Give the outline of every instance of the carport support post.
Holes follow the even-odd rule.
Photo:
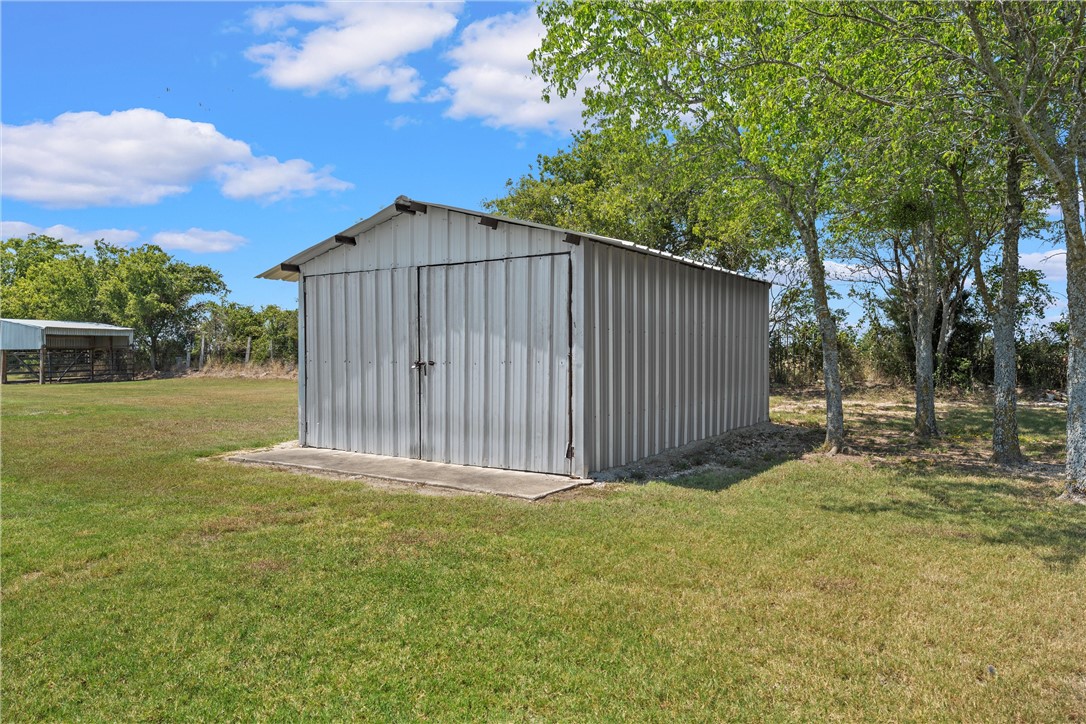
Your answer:
[[[47,349],[45,345],[42,345],[39,351],[39,384],[45,384],[47,357]]]

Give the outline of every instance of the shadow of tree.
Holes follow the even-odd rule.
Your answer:
[[[902,470],[896,480],[904,489],[901,495],[893,495],[887,500],[845,504],[824,503],[819,507],[828,512],[863,515],[894,514],[930,525],[921,529],[933,534],[944,534],[947,529],[958,532],[958,537],[988,544],[1013,546],[1028,549],[1053,568],[1067,571],[1086,556],[1086,507],[1065,505],[1054,500],[1053,485],[1030,480],[972,476],[924,475]]]
[[[824,432],[806,426],[777,424],[768,422],[736,430],[670,450],[632,463],[593,474],[594,480],[638,482],[660,480],[676,486],[716,492],[724,490],[780,464],[797,459],[822,445]]]

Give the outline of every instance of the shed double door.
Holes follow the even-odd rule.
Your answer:
[[[306,277],[306,350],[305,445],[461,464],[567,474],[572,425],[570,254],[554,254],[475,262]]]
[[[451,463],[564,474],[570,472],[567,454],[571,437],[571,353],[570,254],[556,254],[418,268],[419,313],[418,317],[419,433],[421,458]]]

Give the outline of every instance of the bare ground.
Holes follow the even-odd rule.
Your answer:
[[[990,402],[983,395],[953,394],[937,404],[943,436],[935,440],[921,441],[910,433],[914,410],[911,390],[882,386],[854,391],[844,400],[848,446],[835,457],[842,460],[859,459],[873,466],[887,466],[932,472],[936,471],[1009,477],[1045,485],[1062,484],[1064,471],[1061,446],[1033,453],[1025,464],[1011,469],[992,463],[989,428],[977,426],[976,420],[990,419]],[[627,465],[605,470],[593,477],[598,481],[674,480],[694,473],[713,472],[728,474],[758,470],[788,459],[810,459],[827,457],[822,448],[825,409],[821,389],[805,389],[774,396],[770,421],[683,446]],[[1021,410],[1059,408],[1060,402],[1024,399],[1018,403]]]

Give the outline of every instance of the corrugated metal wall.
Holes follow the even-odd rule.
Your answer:
[[[593,472],[629,462],[680,445],[768,419],[768,287],[763,283],[589,241],[584,256],[586,455],[588,469]]]
[[[768,418],[768,286],[759,282],[585,239],[577,247],[564,242],[561,232],[502,223],[490,230],[470,215],[433,207],[426,213],[400,215],[360,235],[356,246],[341,246],[302,264],[303,356],[301,438],[306,445],[471,464],[583,475]],[[424,379],[424,398],[419,398],[419,374],[410,367],[417,359],[436,362]],[[572,462],[563,459],[571,428],[576,457]],[[438,365],[459,369],[442,377]]]
[[[419,272],[421,358],[426,364],[422,378],[421,411],[421,442],[423,459],[460,464],[564,474],[571,471],[566,455],[570,441],[571,382],[570,253],[495,261],[425,267]]]
[[[44,334],[41,328],[20,324],[3,319],[0,323],[0,348],[7,350],[23,350],[38,349],[44,344]]]
[[[570,252],[571,245],[562,241],[563,233],[500,222],[495,230],[478,224],[479,217],[433,207],[428,212],[415,214],[404,213],[359,235],[356,246],[343,246],[310,260],[303,265],[302,272],[306,275],[420,266],[542,254]]]
[[[305,444],[309,446],[405,457],[418,457],[418,389],[411,366],[417,350],[416,273],[407,268],[309,276],[305,277]]]
[[[570,391],[572,252],[579,247],[563,242],[561,233],[501,223],[496,230],[478,224],[478,217],[433,208],[429,213],[405,214],[362,234],[355,246],[341,246],[303,265],[302,315],[304,319],[300,439],[309,446],[541,472],[569,473]],[[422,379],[412,365],[418,359],[435,362]]]

